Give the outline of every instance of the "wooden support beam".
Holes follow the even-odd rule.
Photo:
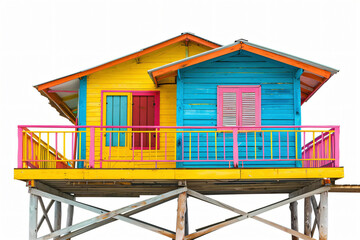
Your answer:
[[[53,195],[59,196],[63,198],[69,199],[70,200],[74,200],[75,198],[75,197],[68,194],[62,192],[43,183],[39,181],[35,180],[34,183],[34,187],[32,187],[44,192],[49,193]],[[29,191],[30,193],[30,190]]]
[[[304,77],[312,79],[320,83],[323,83],[324,82],[324,78],[314,74],[307,72],[305,72],[301,75]]]
[[[241,210],[221,202],[206,196],[194,191],[189,189],[188,191],[188,195],[195,198],[225,209],[229,210],[242,215],[249,214],[246,212]],[[307,237],[307,236],[303,234],[283,226],[257,216],[254,216],[253,219],[273,227],[285,232],[306,240],[310,240],[313,238]],[[196,230],[200,230],[202,229],[198,229]]]
[[[303,88],[307,88],[309,91],[313,91],[314,89],[315,88],[311,86],[304,82],[300,82],[300,86]]]
[[[301,97],[306,98],[308,95],[302,92],[301,93]]]
[[[249,212],[247,214],[233,217],[234,218],[227,219],[224,221],[213,224],[205,227],[200,230],[186,236],[185,237],[186,240],[190,239],[194,239],[214,231],[237,222],[244,220],[248,218],[252,218],[260,214],[279,207],[290,203],[313,195],[327,191],[331,188],[329,187],[321,187],[321,188],[305,193],[299,195],[294,197],[285,199],[281,201],[266,206]]]
[[[62,211],[62,207],[61,202],[57,201],[55,201],[54,218],[54,231],[57,231],[61,229]],[[56,240],[59,238],[55,237],[54,240]]]
[[[74,124],[76,124],[76,117],[72,111],[71,110],[56,93],[48,92],[48,89],[45,89],[40,92],[44,95],[51,101],[52,101],[59,110]]]
[[[320,194],[320,198],[319,213],[320,221],[319,236],[319,240],[327,240],[328,238],[328,192],[324,192]]]
[[[360,185],[332,185],[330,191],[328,192],[339,192],[346,193],[344,192],[355,193],[360,193]]]
[[[188,205],[186,200],[186,204],[185,219],[185,235],[188,235],[189,233],[189,216],[188,214],[189,210]]]
[[[29,240],[36,240],[37,238],[37,230],[38,212],[38,196],[33,194],[30,194],[30,198],[29,215]]]
[[[47,214],[48,211],[45,208],[43,201],[41,197],[37,198],[39,199],[39,202],[43,212],[43,216],[45,219],[49,228],[50,232],[53,232],[54,231],[51,224],[50,220]],[[38,225],[38,229],[36,230],[39,230],[41,226],[40,222]]]
[[[304,234],[308,236],[311,236],[311,225],[312,221],[311,218],[312,210],[311,201],[311,197],[308,197],[304,199]]]
[[[109,212],[106,211],[98,216],[84,221],[65,228],[59,230],[52,233],[39,238],[39,239],[43,240],[52,238],[60,236],[70,231],[75,231],[82,228],[95,226],[99,223],[103,222],[112,218],[114,218],[122,220],[127,219],[127,222],[134,224],[136,222],[138,226],[141,226],[141,221],[134,219],[129,218],[119,214],[130,211],[133,209],[136,209],[153,203],[162,201],[167,198],[170,198],[183,192],[187,192],[187,187],[183,188],[180,188],[176,190],[166,193],[160,195],[125,207]],[[90,209],[98,211],[100,210],[91,206],[81,203],[66,199],[61,199],[65,202],[69,204],[80,206],[91,211]],[[61,198],[56,196],[49,196],[52,194],[45,193],[35,189],[31,189],[31,193],[44,196],[46,195],[51,198]],[[152,229],[150,226],[146,229],[152,230],[169,237],[175,237],[175,235],[171,233],[166,232],[164,233],[160,228],[160,231]]]
[[[167,229],[142,221],[141,220],[129,217],[125,217],[122,215],[117,215],[116,218],[107,219],[104,223],[104,225],[102,222],[85,227],[67,234],[59,238],[59,240],[64,240],[80,235],[84,233],[102,226],[115,221],[117,220],[121,220],[126,222],[146,229],[155,232],[173,239],[175,238],[175,232],[173,232]]]
[[[297,207],[298,205],[297,201],[295,201],[290,203],[291,220],[291,229],[295,231],[298,231],[298,211]],[[296,236],[292,236],[292,240],[298,240],[300,239]]]
[[[68,206],[67,213],[67,219],[66,226],[68,227],[72,225],[73,223],[74,207],[74,206],[69,204]],[[70,240],[70,238],[66,239],[69,240]]]
[[[187,194],[188,193],[184,192],[180,194],[179,193],[178,202],[177,214],[176,231],[176,240],[184,240],[185,234],[185,218],[186,208],[187,198]]]
[[[291,193],[289,195],[290,198],[306,193],[320,188],[324,186],[324,184],[322,180],[318,180],[311,184],[306,186]]]

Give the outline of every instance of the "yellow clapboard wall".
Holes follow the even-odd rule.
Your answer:
[[[160,91],[160,126],[176,126],[176,84],[160,85],[157,89],[146,71],[184,58],[185,58],[188,51],[189,56],[198,54],[202,52],[210,50],[210,48],[190,41],[187,51],[184,43],[177,43],[163,48],[143,56],[136,60],[131,60],[103,70],[91,74],[87,76],[87,125],[101,125],[101,90],[124,91]],[[126,147],[111,147],[111,160],[132,160],[133,151],[130,147],[131,144],[130,133],[126,139],[128,143]],[[159,150],[143,150],[143,160],[149,160],[157,159],[161,160],[165,159],[164,133],[160,133],[160,146]],[[108,162],[103,162],[103,168],[153,168],[156,164],[150,162],[146,163]],[[168,133],[167,138],[167,160],[174,160],[176,155],[175,150],[175,133]],[[96,134],[95,143],[95,159],[100,159],[100,132]],[[103,137],[103,160],[109,160],[109,147],[104,147],[105,139]],[[173,163],[158,163],[156,167],[165,168],[175,168],[175,162]],[[88,157],[90,138],[88,133],[87,136],[86,144],[87,152],[87,160]],[[141,156],[141,150],[135,150],[135,159],[140,160]]]

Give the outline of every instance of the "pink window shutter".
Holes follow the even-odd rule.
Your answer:
[[[218,106],[218,126],[261,126],[261,91],[260,86],[218,86],[218,100],[217,98]]]
[[[239,126],[260,126],[261,124],[261,108],[260,87],[255,88],[251,87],[253,88],[239,88],[238,99],[238,101],[240,109],[239,111],[240,115],[238,121]]]

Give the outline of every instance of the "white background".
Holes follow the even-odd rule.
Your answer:
[[[360,184],[359,135],[359,104],[360,4],[356,1],[179,1],[46,1],[13,0],[0,2],[0,102],[1,106],[0,125],[0,164],[1,189],[0,198],[0,221],[1,239],[28,239],[28,206],[29,198],[25,183],[13,180],[13,169],[16,165],[17,155],[17,124],[70,124],[67,120],[61,117],[32,86],[50,80],[89,68],[167,39],[187,31],[221,44],[229,44],[242,37],[252,42],[339,69],[339,73],[330,79],[302,108],[302,124],[307,125],[341,125],[341,165],[345,167],[345,178],[336,183]],[[329,204],[329,239],[359,239],[360,233],[360,194],[340,194],[330,193]],[[252,220],[247,220],[202,237],[205,239],[291,239],[287,234]],[[115,222],[81,236],[75,239],[167,239],[159,235],[122,222]],[[233,216],[233,214],[190,199],[190,230]],[[141,214],[135,217],[175,230],[176,200]],[[254,195],[250,196],[217,196],[216,198],[248,211],[287,196]],[[101,199],[94,198],[80,200],[112,210],[140,199]],[[287,206],[261,215],[280,224],[290,226],[290,214]],[[75,208],[75,223],[95,215]],[[299,202],[299,212],[302,216],[302,202]],[[301,216],[299,222],[301,232],[303,227]],[[48,228],[44,222],[42,234]]]

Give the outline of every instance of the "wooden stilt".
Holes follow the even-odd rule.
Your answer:
[[[304,234],[308,236],[311,236],[311,221],[312,223],[311,218],[312,210],[311,201],[311,197],[308,197],[304,199]]]
[[[189,211],[187,202],[186,200],[186,204],[185,219],[185,236],[189,234],[189,220],[188,211]]]
[[[73,221],[74,207],[73,205],[68,205],[67,214],[67,220],[66,225],[67,227],[72,226]],[[66,240],[70,240],[70,238],[69,238]]]
[[[324,192],[320,194],[320,196],[319,215],[320,220],[319,237],[320,240],[327,240],[328,238],[328,192]]]
[[[55,203],[55,207],[54,224],[54,231],[60,230],[61,228],[61,214],[62,216],[61,202],[57,201]],[[54,239],[60,239],[56,237],[55,237]]]
[[[180,194],[179,193],[178,202],[177,216],[176,229],[176,240],[184,240],[185,236],[185,218],[186,212],[187,194],[188,193],[184,192]]]
[[[294,231],[298,231],[298,216],[297,205],[298,205],[297,201],[295,201],[291,203],[290,202],[291,219],[291,229],[296,230]],[[293,236],[292,234],[292,240],[298,240],[300,239],[296,236]]]
[[[38,213],[37,215],[38,209],[38,196],[31,194],[30,195],[30,199],[29,216],[29,240],[36,240],[37,238],[37,231]]]

